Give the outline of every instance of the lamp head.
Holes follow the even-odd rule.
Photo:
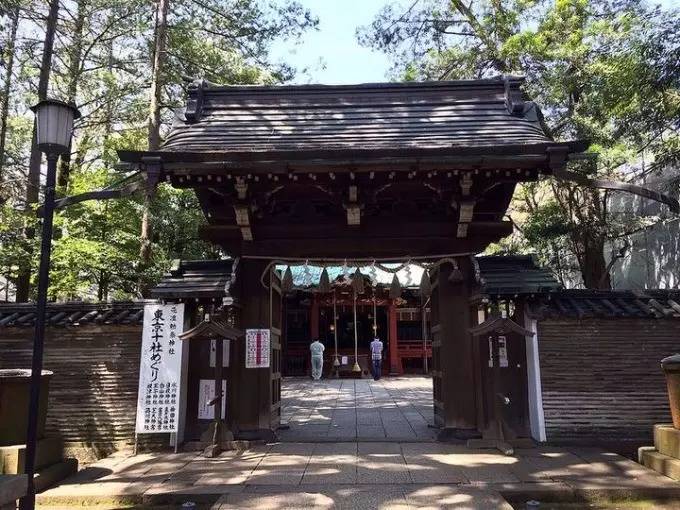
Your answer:
[[[74,104],[52,99],[44,99],[30,109],[36,114],[37,135],[36,140],[38,148],[43,152],[47,154],[64,154],[69,150],[73,127],[74,120],[80,118],[80,113],[77,109]]]

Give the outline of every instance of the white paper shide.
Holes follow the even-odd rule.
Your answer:
[[[136,433],[159,433],[178,432],[178,414],[181,383],[182,351],[179,336],[183,331],[184,317],[184,304],[145,304],[143,326],[136,424]]]

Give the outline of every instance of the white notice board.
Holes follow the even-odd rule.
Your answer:
[[[266,368],[270,366],[270,352],[271,346],[269,329],[246,329],[246,355],[245,364],[246,368]]]
[[[165,433],[178,431],[179,405],[181,382],[182,352],[179,336],[183,331],[184,319],[184,304],[146,304],[144,311],[136,424],[136,433]]]
[[[215,397],[214,387],[215,389],[215,383],[214,379],[201,379],[199,383],[198,415],[198,419],[205,420],[210,420],[214,419],[214,405],[209,407],[208,403]],[[223,420],[226,416],[226,380],[222,380],[222,405],[221,416]]]

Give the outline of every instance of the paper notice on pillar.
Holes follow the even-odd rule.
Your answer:
[[[246,329],[246,355],[245,364],[246,368],[268,368],[270,365],[270,331],[267,329]]]
[[[200,379],[199,384],[198,413],[198,419],[205,420],[210,420],[214,419],[214,405],[207,405],[215,398],[215,381],[211,379]],[[222,408],[221,415],[223,419],[226,417],[226,380],[222,380]]]
[[[498,354],[499,356],[499,367],[508,367],[507,341],[505,336],[498,336],[498,340],[499,350]]]
[[[222,367],[229,367],[230,355],[230,339],[222,339],[223,351],[223,360]],[[210,367],[215,367],[216,361],[216,340],[211,338],[210,343]]]
[[[184,319],[184,304],[146,304],[144,310],[136,424],[136,433],[165,433],[178,431],[179,405],[181,382],[182,352],[179,336],[183,331]]]
[[[341,365],[347,365],[348,363],[348,356],[342,356],[341,359]]]

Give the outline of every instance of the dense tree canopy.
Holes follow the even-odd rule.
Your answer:
[[[58,194],[69,195],[109,186],[126,177],[116,170],[116,149],[146,149],[150,141],[149,118],[158,115],[157,136],[162,137],[182,102],[188,76],[223,83],[277,83],[291,78],[297,70],[269,58],[269,50],[276,40],[299,37],[304,31],[316,28],[317,20],[295,0],[35,0],[5,0],[0,3],[0,113],[0,282],[6,280],[0,300],[12,294],[23,275],[34,274],[38,256],[35,211],[41,180],[30,171],[33,118],[28,109],[46,89],[49,96],[74,101],[83,114],[76,126],[71,153],[60,159],[58,178]],[[56,218],[50,296],[55,299],[105,299],[137,297],[168,268],[172,259],[218,257],[215,249],[197,238],[197,226],[203,219],[193,193],[162,186],[147,208],[141,198],[81,203],[60,211]],[[149,220],[149,260],[139,260],[141,217]],[[150,98],[151,83],[155,80],[157,92]],[[53,27],[53,48],[48,44]],[[161,8],[165,8],[164,19],[159,19]]]
[[[391,54],[395,79],[430,80],[484,77],[501,74],[520,74],[526,76],[526,92],[542,106],[547,128],[556,139],[582,139],[591,141],[590,151],[600,156],[573,163],[571,170],[628,181],[678,162],[680,154],[680,32],[680,12],[658,8],[639,0],[420,0],[388,4],[369,27],[359,30],[360,42]],[[611,207],[610,193],[579,187],[550,180],[526,186],[517,193],[513,217],[522,236],[506,241],[502,249],[534,249],[563,276],[570,276],[570,266],[575,260],[578,276],[587,288],[609,288],[610,260],[625,256],[628,236],[649,221]]]

